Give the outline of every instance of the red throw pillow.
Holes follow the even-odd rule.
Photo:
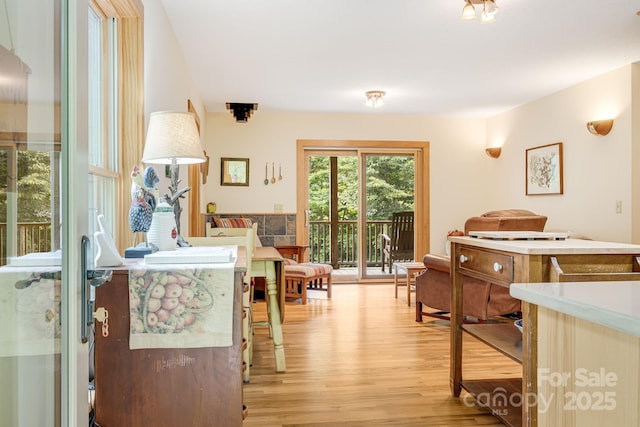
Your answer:
[[[214,217],[214,221],[217,227],[224,228],[251,228],[253,223],[251,219],[247,218],[226,218]]]

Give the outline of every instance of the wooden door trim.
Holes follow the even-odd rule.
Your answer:
[[[201,214],[201,185],[200,181],[201,171],[201,164],[192,164],[188,166],[188,182],[191,189],[189,195],[189,236],[204,236],[204,222],[203,217]],[[194,114],[199,135],[201,133],[199,116],[190,98],[187,102],[187,110]],[[204,154],[206,157],[206,152]]]
[[[308,243],[308,230],[305,226],[305,213],[308,190],[307,180],[308,172],[308,164],[306,160],[306,152],[311,151],[320,153],[329,151],[350,149],[355,151],[380,149],[391,155],[396,149],[400,153],[406,149],[415,150],[415,218],[416,234],[415,249],[416,259],[421,259],[422,255],[430,252],[430,245],[429,232],[430,228],[429,161],[429,141],[356,140],[304,140],[297,140],[296,159],[297,164],[296,219],[296,243],[299,245]]]

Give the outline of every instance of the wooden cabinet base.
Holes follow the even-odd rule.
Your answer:
[[[95,358],[96,420],[103,427],[144,426],[182,427],[187,426],[241,426],[245,409],[242,404],[241,309],[242,277],[240,273],[235,274],[233,321],[233,343],[232,347],[169,349],[151,349],[129,350],[128,274],[127,270],[117,270],[111,281],[96,290],[96,307],[103,307],[109,311],[109,336],[96,335]]]
[[[538,307],[538,397],[538,426],[577,426],[584,427],[613,426],[640,426],[640,387],[638,383],[640,375],[640,337],[632,335],[543,307]]]

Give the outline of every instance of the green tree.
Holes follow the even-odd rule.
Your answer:
[[[330,217],[330,158],[327,156],[311,156],[309,159],[309,206],[311,213],[311,221],[329,221]],[[358,188],[357,184],[358,170],[357,158],[352,156],[338,156],[338,217],[340,221],[356,220],[358,212],[357,205],[357,195]]]
[[[309,156],[309,198],[310,220],[315,221],[328,221],[330,213],[329,201],[330,199],[329,164],[329,157],[325,156]]]
[[[367,206],[367,220],[383,220],[390,219],[393,212],[414,210],[414,162],[412,156],[398,155],[386,155],[382,156],[368,156],[366,168]],[[312,221],[328,221],[330,213],[330,164],[328,156],[310,156],[309,161],[309,205]],[[356,220],[358,213],[358,159],[354,156],[338,156],[338,216],[340,221]]]
[[[367,220],[381,220],[390,219],[393,212],[414,211],[414,162],[412,156],[394,155],[368,156],[366,168],[367,203]]]
[[[394,212],[414,211],[414,156],[402,155],[372,155],[366,157],[366,165],[365,174],[367,199],[366,204],[366,221],[381,221],[390,220]],[[358,190],[359,163],[357,156],[337,156],[337,185],[338,221],[356,221],[358,217]],[[309,161],[309,198],[310,220],[326,222],[330,221],[330,156],[310,156]],[[330,259],[330,227],[320,225],[310,237],[315,259],[324,263]],[[358,242],[348,239],[339,239],[338,253],[357,253]],[[375,246],[379,240],[378,236],[380,229],[367,227],[367,251],[378,251]]]
[[[350,156],[342,156],[338,158],[338,220],[343,221],[353,221],[357,220],[358,212],[358,162],[356,157]]]
[[[26,151],[17,151],[17,160],[18,222],[50,222],[50,187],[51,183],[50,168],[50,154],[46,152]],[[6,222],[7,214],[8,168],[8,151],[0,150],[0,222]]]

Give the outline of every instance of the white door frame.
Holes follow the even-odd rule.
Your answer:
[[[61,0],[61,27],[62,63],[61,116],[62,150],[62,279],[63,294],[61,312],[62,327],[61,351],[61,426],[79,426],[88,424],[88,344],[81,343],[81,313],[83,306],[81,299],[81,276],[86,273],[80,269],[80,244],[82,236],[86,234],[88,229],[88,216],[86,194],[88,194],[87,105],[87,46],[88,2],[84,0]]]

